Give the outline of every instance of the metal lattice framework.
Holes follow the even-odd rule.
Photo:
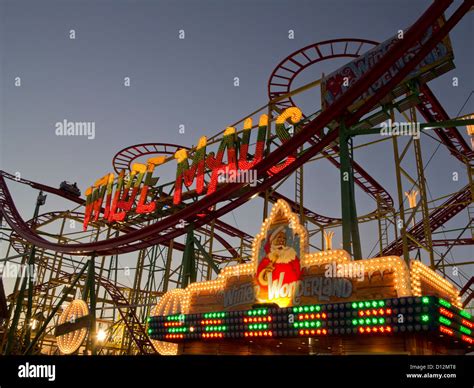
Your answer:
[[[202,197],[188,191],[181,206],[172,206],[173,182],[161,186],[159,192],[152,192],[150,196],[159,196],[168,207],[159,214],[131,217],[123,223],[111,225],[104,221],[91,222],[89,232],[65,231],[65,220],[82,221],[84,212],[76,210],[85,205],[85,200],[59,189],[16,177],[6,172],[0,171],[0,216],[11,228],[9,253],[12,248],[24,264],[34,264],[40,269],[37,284],[16,282],[14,292],[7,298],[10,302],[3,341],[7,353],[12,353],[15,340],[21,345],[17,352],[32,353],[36,346],[55,348],[49,324],[71,294],[81,292],[84,298],[90,300],[92,314],[91,322],[113,322],[110,330],[122,327],[120,343],[113,347],[102,346],[102,351],[117,354],[142,354],[155,353],[156,349],[148,337],[144,320],[151,308],[169,287],[186,285],[188,281],[209,280],[221,268],[232,262],[243,262],[250,253],[253,237],[220,219],[256,196],[264,197],[265,205],[283,199],[302,217],[302,221],[311,223],[315,228],[309,235],[323,234],[324,229],[342,226],[344,235],[354,240],[343,242],[350,253],[350,244],[356,246],[357,223],[375,221],[379,223],[380,255],[404,255],[427,244],[430,248],[472,244],[474,238],[432,239],[431,234],[462,211],[469,208],[473,200],[472,169],[473,152],[454,124],[437,126],[433,130],[439,140],[456,159],[468,167],[469,185],[448,197],[443,204],[431,209],[424,203],[424,217],[411,225],[404,217],[403,202],[399,196],[399,210],[389,192],[350,156],[345,162],[343,156],[352,144],[345,131],[368,130],[391,116],[396,108],[403,114],[417,110],[428,123],[449,122],[450,118],[425,81],[406,89],[406,99],[381,104],[387,97],[449,32],[470,8],[472,1],[465,1],[421,47],[411,60],[355,109],[349,109],[358,98],[363,95],[423,37],[425,33],[443,14],[451,2],[435,1],[397,43],[338,99],[328,108],[305,118],[289,141],[284,143],[275,138],[269,138],[270,151],[255,167],[259,184],[252,186],[241,183],[223,183],[211,194]],[[350,170],[353,183],[375,201],[377,208],[368,214],[356,216],[355,206],[340,218],[318,214],[304,205],[302,167],[316,157],[326,159],[341,171]],[[285,109],[294,106],[294,96],[307,89],[292,90],[296,77],[309,67],[325,61],[340,58],[354,59],[376,46],[376,41],[348,38],[322,41],[305,47],[291,54],[277,65],[268,82],[269,103],[264,107],[271,114],[270,123]],[[6,181],[20,183],[70,201],[78,207],[70,211],[56,211],[39,215],[39,201],[34,217],[27,222],[21,217]],[[124,148],[115,155],[112,162],[115,172],[131,170],[132,164],[142,158],[157,155],[171,157],[180,149],[193,150],[182,145],[159,143],[143,143]],[[133,286],[127,288],[116,279],[119,268],[118,255],[138,252],[133,274]],[[294,200],[278,191],[278,186],[291,176],[296,176],[296,190]],[[28,322],[40,311],[47,316],[41,329],[32,340]],[[404,221],[400,236],[396,232],[392,242],[388,242],[388,226],[381,223],[395,224],[398,217]],[[467,280],[461,291],[467,304],[473,299],[472,278]],[[291,155],[299,156],[279,172],[268,174],[271,168]],[[94,355],[98,348],[92,340],[83,347]],[[425,184],[420,170],[415,180],[421,188]],[[54,227],[55,223],[61,223],[60,232],[53,233],[45,229]],[[433,267],[443,270],[447,265],[442,259]],[[23,301],[26,290],[30,290],[25,312]],[[175,241],[179,237],[187,235],[186,244]],[[182,262],[176,258],[176,252],[183,256]],[[396,163],[400,175],[401,158]],[[309,87],[320,85],[316,80]],[[440,73],[451,68],[448,64]],[[358,255],[354,247],[354,258]]]

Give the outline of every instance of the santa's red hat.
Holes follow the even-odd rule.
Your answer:
[[[264,249],[267,255],[270,252],[271,244],[273,240],[274,240],[278,233],[285,231],[285,226],[283,225],[278,227],[270,234],[270,235],[265,244]]]

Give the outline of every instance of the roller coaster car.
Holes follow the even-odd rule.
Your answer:
[[[72,185],[70,182],[64,181],[60,183],[60,189],[66,192],[75,196],[80,196],[81,194],[81,192],[77,186],[77,184],[75,181]]]

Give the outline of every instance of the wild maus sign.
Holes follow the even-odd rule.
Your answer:
[[[134,163],[129,174],[122,170],[117,177],[112,173],[107,174],[86,190],[86,210],[83,226],[85,231],[91,220],[96,221],[101,217],[101,209],[105,208],[102,218],[110,222],[124,221],[128,213],[143,214],[151,213],[157,210],[157,201],[149,201],[150,188],[156,187],[159,179],[154,173],[158,166],[162,165],[174,159],[177,163],[176,176],[172,201],[175,206],[182,202],[183,185],[189,189],[195,183],[195,194],[200,195],[207,195],[215,191],[222,175],[231,176],[235,178],[232,182],[238,182],[239,175],[246,174],[265,157],[268,126],[268,115],[262,114],[257,127],[257,137],[253,155],[249,152],[251,133],[253,126],[251,117],[245,120],[241,134],[237,134],[234,127],[228,127],[225,131],[216,152],[208,152],[206,136],[200,138],[196,147],[192,150],[179,149],[171,159],[161,156],[149,158],[146,164]],[[299,123],[303,115],[299,108],[292,107],[287,109],[276,118],[275,135],[283,144],[290,139],[290,132],[285,126],[285,122],[289,121],[293,124]],[[267,171],[268,176],[277,173],[296,160],[296,155],[290,155],[284,160]],[[205,173],[210,175],[209,181],[205,181]]]

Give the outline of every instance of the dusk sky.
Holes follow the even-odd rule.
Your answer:
[[[129,145],[151,142],[172,143],[192,147],[202,135],[214,135],[268,102],[267,81],[275,66],[285,57],[304,46],[323,40],[339,38],[363,38],[381,42],[411,25],[432,3],[423,0],[391,1],[300,1],[234,1],[120,1],[48,1],[0,0],[0,169],[10,173],[21,172],[21,177],[56,187],[64,180],[77,182],[82,192],[96,180],[112,170],[112,159],[116,152]],[[451,117],[474,112],[473,79],[473,15],[471,11],[450,33],[456,69],[429,83],[431,88]],[[305,206],[324,215],[340,216],[339,170],[326,161],[322,160],[305,166]],[[467,184],[466,168],[441,145],[426,169],[430,200],[455,192]],[[391,140],[355,151],[355,159],[391,193],[397,207],[396,184]],[[263,200],[256,198],[222,219],[253,235],[259,231],[263,212]],[[37,192],[28,187],[7,181],[16,205],[25,220],[32,217]],[[55,124],[64,120],[95,122],[95,138],[59,136],[55,134]],[[311,67],[299,76],[294,87],[298,87],[338,68],[348,60],[338,60]],[[361,225],[361,235],[364,257],[368,257],[377,241],[377,223]],[[308,114],[319,110],[319,88],[295,98],[296,103]],[[41,208],[42,212],[75,208],[73,204],[48,194],[46,205]],[[363,214],[375,209],[375,201],[357,189],[358,213]],[[426,135],[421,138],[425,165],[440,144]],[[472,246],[452,249],[453,258],[472,259]],[[175,165],[171,163],[160,170],[163,183],[174,179]],[[465,227],[467,215],[465,211],[444,227]],[[280,192],[294,197],[294,179],[289,179]],[[120,265],[135,265],[136,253],[120,257]],[[356,139],[355,145],[375,140],[381,137],[370,136]],[[415,173],[414,159],[411,155],[406,162],[407,169]],[[335,248],[341,245],[341,229],[337,229],[334,241]],[[8,243],[2,240],[0,252],[3,259]],[[459,77],[459,86],[453,86],[452,77]],[[124,77],[130,77],[130,87],[124,86]],[[453,181],[452,173],[459,172],[459,181]],[[179,39],[179,30],[185,30],[185,39]],[[294,39],[288,39],[288,30],[294,30]],[[15,86],[15,77],[21,77],[21,86]],[[239,77],[240,85],[234,87],[234,77]],[[185,125],[185,134],[179,134],[180,125]],[[463,126],[460,131],[469,143]],[[76,39],[69,39],[72,28]],[[463,268],[464,273],[472,272],[472,268]]]

